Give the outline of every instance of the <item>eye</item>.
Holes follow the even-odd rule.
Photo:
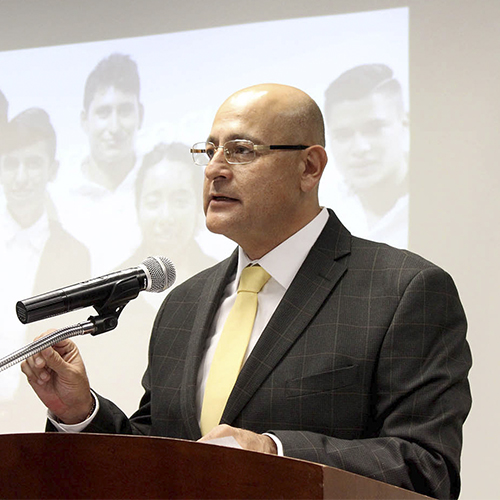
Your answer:
[[[180,210],[184,210],[189,208],[194,205],[192,193],[184,191],[180,191],[182,192],[177,193],[173,196],[171,200],[172,206],[176,209]]]
[[[134,106],[130,103],[126,103],[121,105],[118,110],[118,113],[121,118],[127,118],[130,116],[132,116],[135,110]]]
[[[334,139],[340,142],[346,142],[350,140],[353,136],[354,134],[352,130],[351,129],[343,128],[344,129],[340,129],[334,130],[332,134]]]
[[[95,110],[95,113],[99,119],[106,119],[110,116],[111,112],[111,107],[107,106],[101,106]]]
[[[234,141],[228,141],[225,146],[226,146],[226,152],[229,156],[237,158],[244,161],[245,157],[253,157],[254,148],[252,142],[244,140],[236,140]]]
[[[250,147],[243,145],[236,145],[233,150],[235,154],[242,155],[247,155],[252,153],[252,149]]]
[[[19,168],[20,162],[17,158],[9,156],[5,156],[3,162],[3,170],[6,172],[11,173],[15,171]]]
[[[29,172],[36,173],[40,171],[43,167],[44,163],[43,158],[36,156],[31,156],[26,159],[26,167]]]
[[[369,122],[364,125],[362,130],[365,135],[370,136],[375,136],[381,134],[388,124],[385,121],[381,120],[374,120]]]
[[[215,153],[215,147],[212,145],[207,144],[206,149],[206,155],[211,159],[214,157]]]

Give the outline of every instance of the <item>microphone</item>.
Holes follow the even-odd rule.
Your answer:
[[[174,284],[176,276],[176,271],[171,261],[164,257],[147,257],[139,266],[118,271],[96,278],[45,293],[17,302],[16,307],[16,313],[22,324],[30,323],[93,305],[99,314],[101,310],[110,311],[115,310],[125,305],[132,299],[136,298],[141,290],[160,293]]]

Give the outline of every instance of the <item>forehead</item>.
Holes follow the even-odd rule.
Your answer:
[[[361,99],[345,101],[334,105],[328,110],[327,120],[329,127],[340,127],[353,126],[376,120],[395,120],[401,118],[400,107],[395,98],[390,97],[380,94],[372,94]]]
[[[191,166],[178,161],[168,161],[164,159],[147,169],[145,174],[142,187],[143,195],[145,192],[156,191],[169,192],[174,190],[183,189],[191,189],[194,183],[193,172]]]
[[[39,140],[30,144],[15,148],[10,151],[5,152],[5,157],[8,157],[21,159],[31,157],[40,157],[50,161],[50,157],[49,146],[48,141],[43,140]]]
[[[259,106],[253,107],[248,106],[239,108],[228,106],[219,110],[214,120],[208,140],[217,144],[236,139],[247,139],[257,144],[267,142],[275,135],[277,130],[276,123],[276,117],[266,110]]]
[[[127,103],[138,104],[138,99],[136,95],[132,92],[125,92],[115,87],[111,86],[109,87],[101,87],[97,89],[90,103],[90,108],[98,106]]]

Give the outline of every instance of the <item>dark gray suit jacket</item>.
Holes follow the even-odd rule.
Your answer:
[[[465,338],[466,320],[453,280],[443,270],[414,254],[351,236],[331,211],[329,221],[305,261],[243,368],[223,414],[222,422],[257,432],[273,431],[283,443],[285,455],[334,466],[429,495],[442,498],[458,496],[460,486],[459,473],[463,423],[470,409],[471,399],[467,377],[472,360]],[[236,270],[237,256],[235,252],[229,259],[195,276],[172,291],[160,309],[152,332],[148,369],[142,381],[146,390],[139,409],[129,420],[112,402],[100,397],[101,408],[87,432],[135,433],[191,439],[200,438],[195,401],[198,369],[204,352],[207,335],[227,283]]]

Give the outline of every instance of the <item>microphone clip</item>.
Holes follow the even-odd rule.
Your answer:
[[[115,329],[118,324],[118,319],[125,306],[133,299],[137,297],[141,289],[139,279],[135,276],[131,277],[127,277],[113,284],[112,290],[104,303],[100,304],[94,304],[94,308],[98,314],[97,316],[91,316],[87,319],[94,324],[95,330],[90,333],[94,336]]]

